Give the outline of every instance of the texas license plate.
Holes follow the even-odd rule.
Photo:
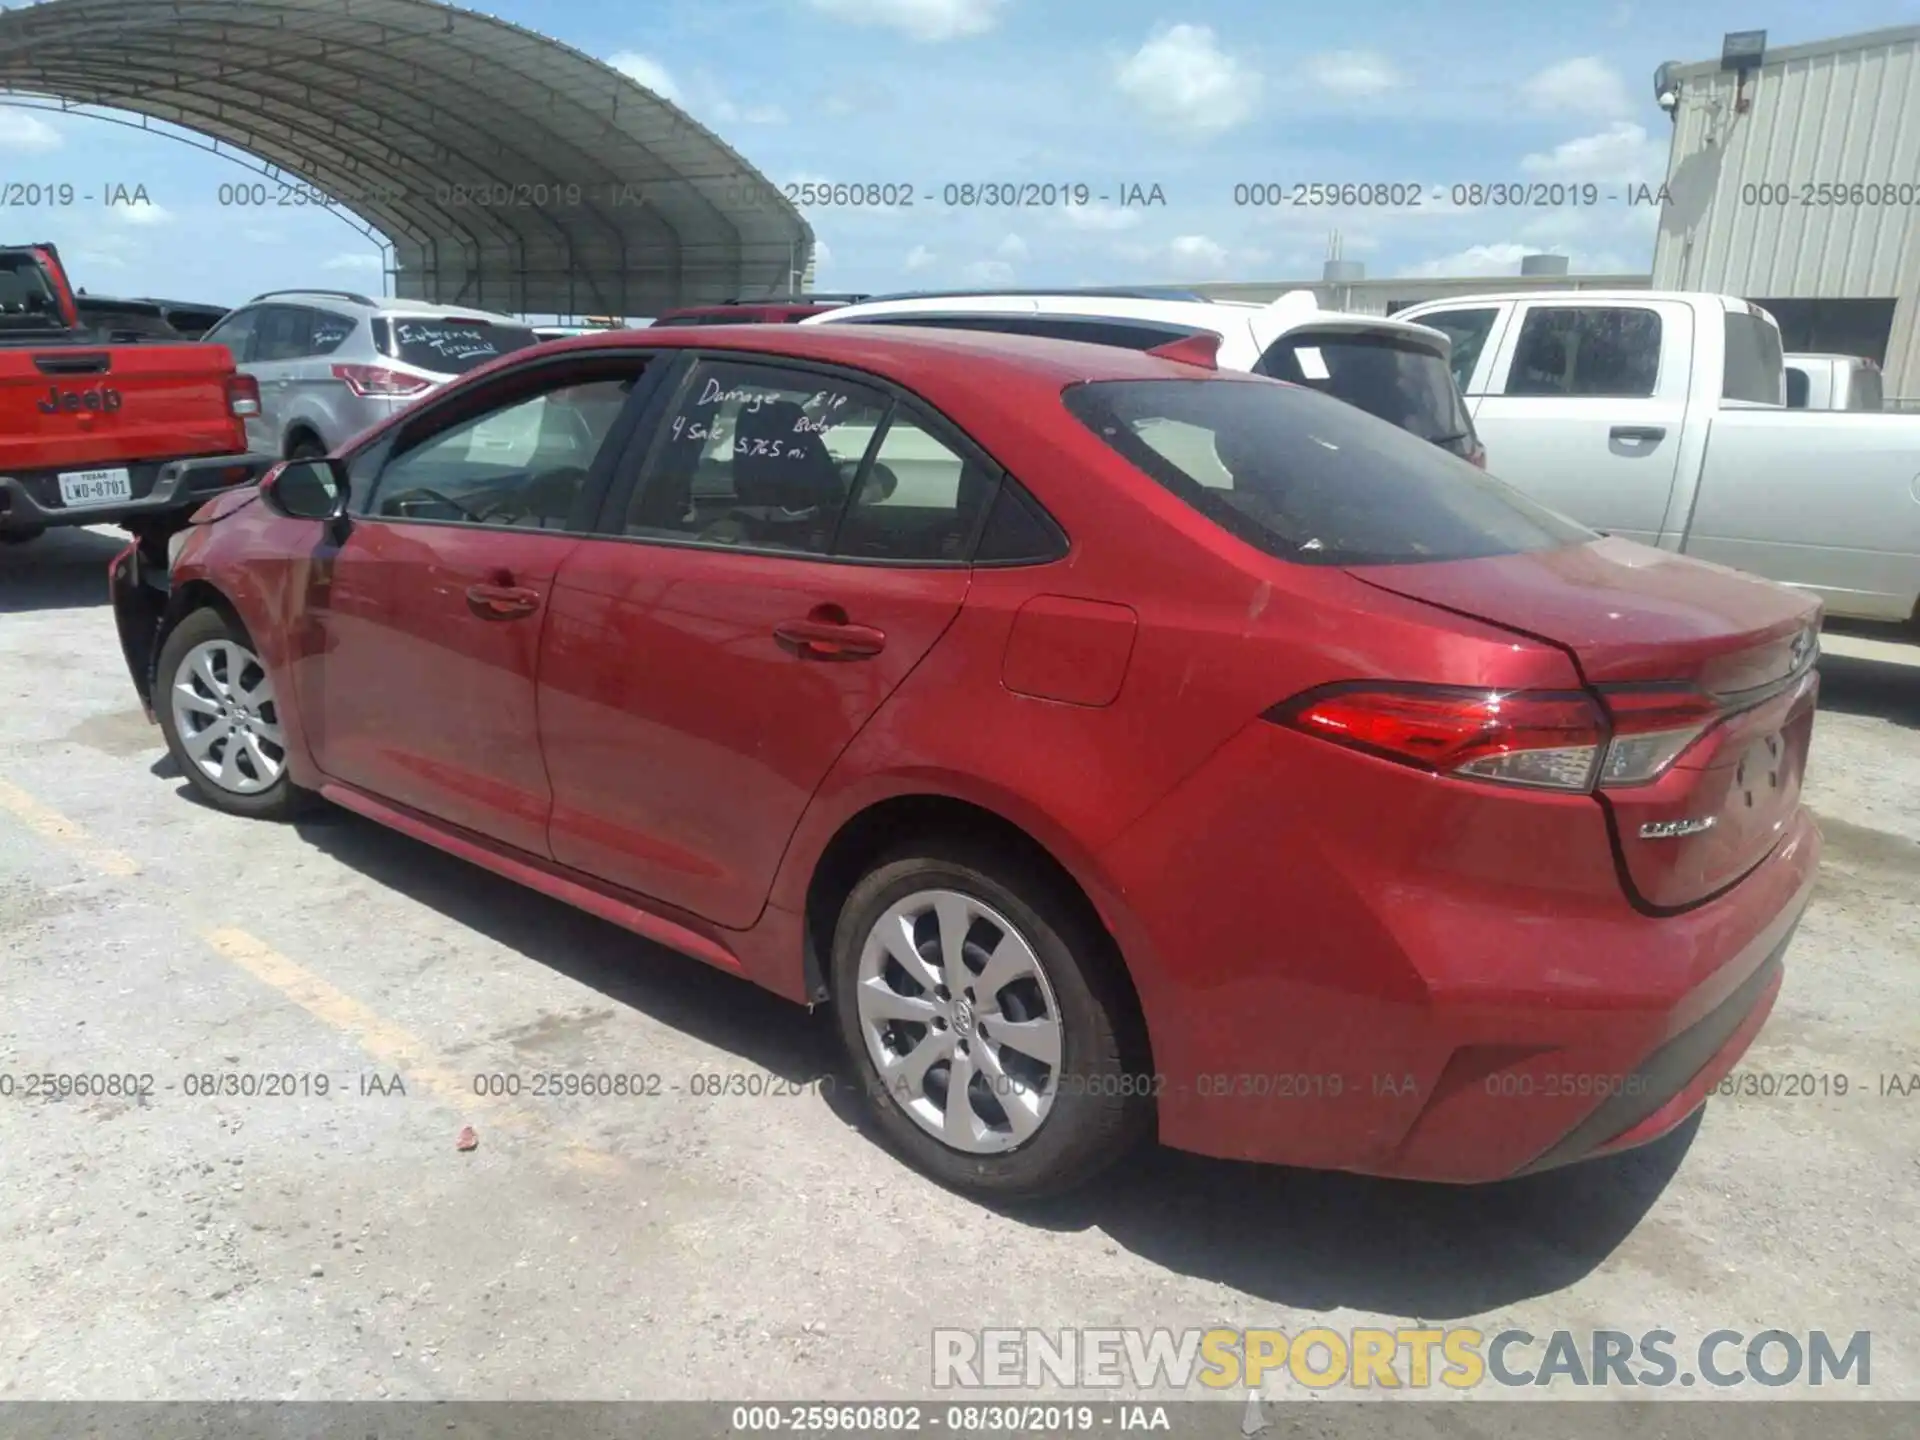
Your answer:
[[[59,473],[58,480],[62,504],[68,507],[96,505],[132,499],[132,485],[130,471],[124,467]]]

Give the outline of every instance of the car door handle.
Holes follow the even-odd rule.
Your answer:
[[[837,661],[868,658],[881,652],[885,643],[884,632],[867,626],[809,618],[783,623],[775,628],[774,635],[780,644],[800,658]]]
[[[1665,427],[1655,426],[1613,426],[1610,431],[1610,439],[1614,441],[1633,443],[1650,443],[1663,440],[1667,432]]]
[[[541,597],[538,591],[510,584],[478,583],[467,588],[466,596],[470,609],[479,617],[485,619],[509,619],[522,618],[533,613],[539,606]]]

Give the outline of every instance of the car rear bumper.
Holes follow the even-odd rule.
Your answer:
[[[133,493],[132,499],[70,507],[61,503],[57,470],[29,471],[0,476],[0,532],[33,532],[52,527],[120,523],[153,517],[184,516],[214,495],[257,481],[278,459],[265,454],[233,454],[162,461],[127,462]]]
[[[1455,1183],[1487,1182],[1626,1149],[1666,1134],[1696,1109],[1757,1036],[1780,989],[1784,954],[1812,891],[1821,839],[1808,813],[1795,813],[1770,857],[1723,895],[1676,916],[1636,912],[1610,872],[1585,877],[1571,856],[1607,855],[1604,828],[1562,847],[1579,812],[1563,809],[1544,827],[1520,804],[1510,831],[1445,829],[1416,802],[1389,809],[1384,797],[1405,791],[1404,771],[1372,793],[1362,772],[1381,763],[1332,752],[1311,757],[1315,768],[1341,770],[1338,805],[1320,807],[1295,772],[1218,761],[1105,856],[1116,892],[1129,898],[1130,960],[1144,946],[1148,973],[1136,976],[1152,1040],[1163,1142],[1220,1157]],[[1272,740],[1253,736],[1254,758],[1273,762]]]

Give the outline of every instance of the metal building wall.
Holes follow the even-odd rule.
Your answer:
[[[1779,49],[1747,80],[1748,113],[1736,113],[1736,77],[1711,61],[1676,71],[1681,90],[1654,262],[1654,288],[1718,291],[1748,298],[1895,298],[1896,304],[1885,364],[1888,395],[1920,398],[1920,25]],[[1856,182],[1894,187],[1890,204],[1825,204],[1803,193],[1808,185]]]

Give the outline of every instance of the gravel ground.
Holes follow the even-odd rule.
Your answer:
[[[149,1097],[0,1098],[0,1399],[658,1399],[928,1396],[935,1327],[1415,1325],[1675,1331],[1683,1350],[1711,1330],[1872,1331],[1872,1397],[1920,1397],[1919,1096],[1882,1094],[1882,1075],[1920,1076],[1920,650],[1899,640],[1834,638],[1807,794],[1827,834],[1827,861],[1775,1014],[1743,1068],[1848,1077],[1847,1096],[1720,1098],[1673,1138],[1629,1157],[1491,1188],[1451,1189],[1240,1166],[1151,1151],[1095,1192],[1035,1210],[998,1214],[935,1188],[876,1148],[825,1084],[833,1053],[825,1014],[814,1015],[342,812],[285,828],[226,818],[194,802],[135,705],[102,591],[111,535],[74,530],[0,554],[0,1076],[50,1071],[154,1076]],[[475,1075],[542,1071],[649,1073],[663,1078],[652,1098],[478,1097]],[[293,1076],[294,1096],[198,1097],[189,1078],[219,1070]],[[692,1076],[747,1076],[759,1095],[696,1096]]]

